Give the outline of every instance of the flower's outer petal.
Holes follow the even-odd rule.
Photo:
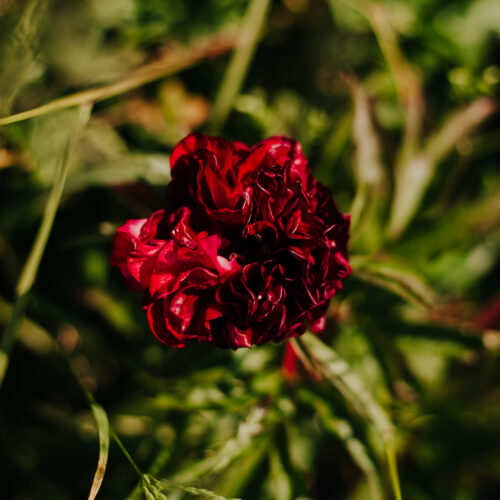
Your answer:
[[[156,300],[147,305],[145,309],[149,325],[152,332],[159,341],[166,344],[171,347],[176,347],[180,348],[185,346],[185,341],[180,335],[176,335],[175,332],[167,328],[166,322],[165,301],[163,300]]]
[[[175,172],[177,161],[184,156],[190,157],[202,150],[212,152],[219,162],[221,171],[232,170],[232,155],[233,147],[229,141],[221,137],[211,137],[199,132],[194,132],[181,141],[174,149],[170,157],[170,163],[173,176]],[[241,149],[241,145],[236,147]]]
[[[109,264],[118,267],[130,288],[136,291],[142,291],[144,288],[132,274],[129,269],[128,262],[128,257],[137,247],[140,241],[139,236],[142,228],[146,222],[146,219],[141,219],[137,220],[130,220],[119,228],[113,239]]]

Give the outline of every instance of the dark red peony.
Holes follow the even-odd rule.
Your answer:
[[[325,327],[325,315],[330,299],[342,286],[340,281],[351,273],[346,250],[349,233],[349,216],[341,214],[336,207],[327,188],[313,178],[299,143],[285,137],[272,137],[252,147],[194,132],[177,145],[171,156],[172,179],[168,187],[165,208],[154,213],[147,219],[129,221],[118,230],[114,239],[110,263],[118,267],[132,289],[144,292],[144,307],[153,335],[169,346],[182,347],[191,339],[233,349],[282,340],[302,334],[308,326],[314,333]]]

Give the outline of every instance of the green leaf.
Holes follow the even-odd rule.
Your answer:
[[[99,456],[97,468],[94,477],[91,489],[89,496],[89,500],[94,500],[96,497],[103,481],[107,463],[109,450],[109,422],[105,411],[100,405],[93,403],[91,407],[98,429],[99,441]]]

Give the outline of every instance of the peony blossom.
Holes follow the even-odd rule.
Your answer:
[[[194,132],[176,146],[171,156],[172,179],[168,187],[165,207],[145,219],[129,221],[118,229],[113,242],[110,264],[118,267],[131,288],[144,294],[144,307],[152,333],[168,346],[183,347],[188,339],[212,343],[220,347],[233,349],[282,340],[302,334],[307,328],[316,333],[325,327],[325,314],[331,298],[342,288],[341,280],[350,274],[347,252],[350,218],[337,210],[328,189],[313,177],[299,143],[286,137],[272,137],[252,147]]]

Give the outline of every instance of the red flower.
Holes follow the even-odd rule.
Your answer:
[[[193,339],[232,349],[281,340],[302,334],[307,327],[316,332],[325,327],[325,313],[331,298],[341,287],[341,280],[350,274],[346,250],[349,228],[349,217],[340,213],[331,198],[329,190],[313,178],[299,143],[284,137],[272,137],[250,148],[242,144],[195,133],[185,138],[174,150],[171,156],[172,179],[167,190],[166,208],[154,213],[147,219],[129,221],[118,230],[114,240],[110,264],[118,266],[131,288],[144,292],[144,306],[151,329],[158,339],[170,346],[183,347],[187,339]]]

